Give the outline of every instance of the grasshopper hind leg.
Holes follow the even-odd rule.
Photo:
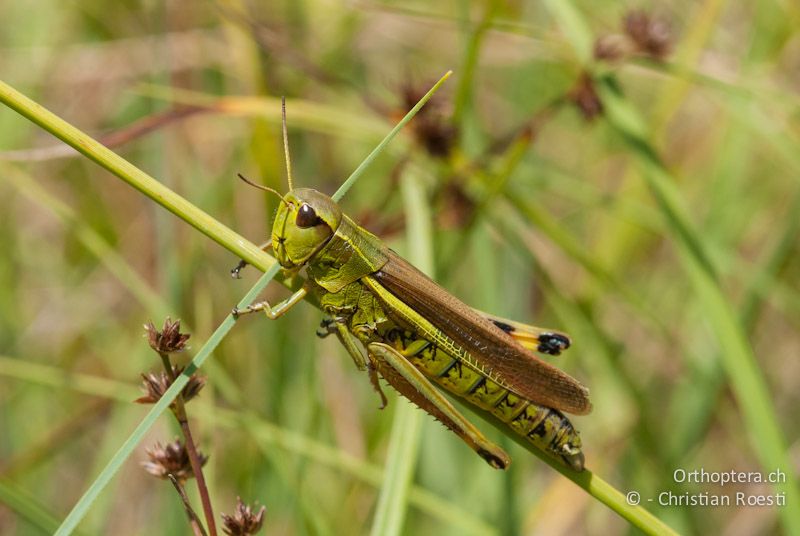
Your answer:
[[[510,463],[510,459],[504,450],[490,441],[462,415],[438,389],[411,363],[399,351],[384,343],[373,342],[367,345],[368,355],[384,379],[401,394],[445,425],[449,429],[455,433],[471,448],[492,467],[499,469],[506,469]]]

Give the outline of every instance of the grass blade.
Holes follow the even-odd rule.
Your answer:
[[[262,271],[266,271],[277,263],[272,257],[234,231],[219,222],[209,215],[91,137],[22,94],[0,80],[0,101],[74,148],[197,229],[202,233]]]

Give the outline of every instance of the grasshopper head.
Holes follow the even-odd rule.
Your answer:
[[[289,268],[301,266],[308,262],[331,238],[340,224],[342,215],[341,210],[333,199],[315,190],[306,188],[295,188],[284,196],[284,201],[278,208],[272,230],[272,246],[279,262],[285,268]]]

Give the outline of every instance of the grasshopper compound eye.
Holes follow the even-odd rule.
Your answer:
[[[301,228],[310,228],[322,222],[313,208],[310,205],[303,203],[298,211],[295,224]]]

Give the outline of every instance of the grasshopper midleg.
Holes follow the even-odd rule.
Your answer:
[[[334,319],[336,323],[336,334],[345,349],[351,357],[359,370],[367,370],[370,381],[374,389],[381,398],[381,405],[379,409],[383,409],[388,405],[388,401],[380,385],[377,373],[377,369],[372,361],[367,362],[358,346],[358,340],[348,328],[346,324],[346,318],[341,318],[340,320]]]

